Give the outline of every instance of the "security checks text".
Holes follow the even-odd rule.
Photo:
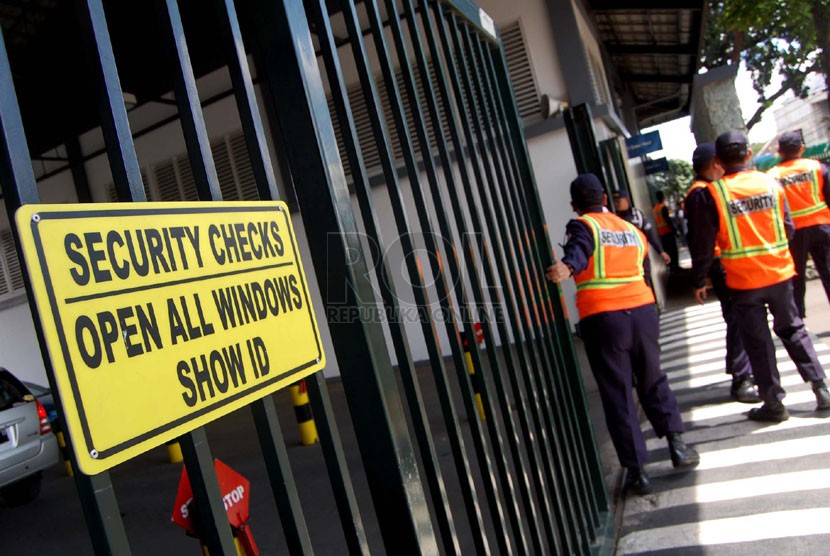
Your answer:
[[[288,211],[283,203],[146,203],[131,205],[27,206],[18,211],[17,220],[61,397],[77,454],[90,454],[84,472],[97,472],[227,413],[323,368],[324,358]]]

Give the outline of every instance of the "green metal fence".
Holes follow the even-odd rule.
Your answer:
[[[261,200],[278,198],[280,191],[294,191],[327,315],[400,315],[402,297],[413,299],[429,359],[430,385],[421,384],[412,356],[413,330],[398,318],[329,318],[329,327],[385,552],[392,554],[587,554],[610,550],[604,534],[610,522],[607,494],[560,291],[542,279],[553,254],[497,30],[478,6],[468,0],[434,1],[215,0],[203,16],[215,19]],[[146,201],[102,0],[76,2],[99,102],[100,124],[119,202]],[[177,0],[155,3],[172,69],[176,104],[200,201],[222,200]],[[325,382],[320,373],[307,382],[327,467],[332,490],[349,554],[379,551],[368,542]],[[310,554],[313,547],[271,397],[250,406],[290,553]],[[20,205],[40,202],[5,46],[0,54],[0,176],[10,219]],[[198,428],[180,439],[193,490],[198,524],[211,554],[234,554],[205,432]],[[108,473],[75,478],[93,544],[98,554],[131,553]],[[475,323],[481,323],[485,348],[469,350],[486,419],[480,420],[462,341],[475,347]],[[280,187],[269,153],[262,113],[268,118],[280,159]],[[435,445],[437,434],[448,437],[452,465],[441,467]],[[429,421],[424,398],[438,399],[441,425]],[[393,268],[387,256],[393,243],[403,251],[404,270]],[[257,104],[252,72],[263,88],[263,107]],[[459,485],[459,497],[448,495],[447,474]],[[392,213],[378,209],[379,190]],[[382,227],[387,218],[394,220],[394,235]],[[246,45],[256,62],[249,68]]]

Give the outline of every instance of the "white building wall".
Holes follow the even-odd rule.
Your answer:
[[[774,111],[776,126],[779,134],[786,131],[801,130],[806,144],[810,146],[830,142],[830,106],[827,99],[827,89],[811,94],[807,99],[794,98],[787,101],[779,108]]]

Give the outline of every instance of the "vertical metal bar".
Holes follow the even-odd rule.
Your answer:
[[[385,256],[386,248],[381,236],[368,177],[362,155],[343,77],[324,2],[313,4],[312,11],[332,97],[350,165],[352,178],[368,237],[379,247],[374,267],[387,315],[402,315],[392,274]],[[388,320],[388,327],[397,358],[399,371],[404,387],[425,473],[445,551],[450,554],[459,554],[460,550],[454,524],[432,438],[415,366],[412,359],[402,320],[394,317]],[[461,481],[462,495],[472,511],[470,518],[477,518],[471,530],[477,551],[486,552],[486,539],[465,455],[461,433],[455,420],[447,424],[448,436],[455,451],[462,455]],[[441,388],[439,396],[445,397],[444,403],[453,404],[446,388]]]
[[[267,83],[272,102],[285,134],[292,138],[285,142],[287,158],[296,183],[302,183],[296,190],[300,207],[315,217],[303,220],[325,303],[329,307],[330,283],[345,286],[346,304],[360,311],[374,297],[345,179],[307,20],[301,2],[258,0],[252,3],[262,59],[259,74]],[[381,326],[375,322],[333,322],[330,327],[362,457],[385,545],[389,552],[404,554],[437,553],[438,547],[415,456]],[[328,241],[333,232],[336,240]],[[353,254],[361,255],[355,262]]]
[[[91,193],[87,173],[85,169],[83,155],[80,143],[76,135],[65,139],[65,145],[71,173],[76,194],[80,203],[85,203],[92,202]]]
[[[279,199],[279,194],[255,92],[236,10],[233,0],[215,0],[220,29],[226,47],[228,66],[256,183],[261,199]],[[317,419],[317,425],[326,464],[345,538],[350,554],[368,554],[368,544],[354,492],[326,386],[321,372],[307,380],[312,407]],[[291,507],[299,508],[287,491],[282,495]],[[272,489],[282,488],[275,485],[272,473]],[[298,531],[295,536],[302,539],[303,534]],[[293,515],[293,511],[281,511],[281,516],[289,512]]]
[[[289,553],[293,555],[313,554],[313,549],[291,468],[289,459],[273,399],[270,395],[252,403],[251,408],[266,467],[268,472],[272,490],[279,512],[280,519],[289,549]]]
[[[435,29],[426,2],[422,2],[422,20],[429,48],[436,71],[438,82],[437,90],[447,113],[447,119],[450,135],[456,155],[463,188],[470,211],[472,227],[480,241],[483,231],[481,221],[475,208],[476,203],[472,188],[467,161],[464,155],[465,151],[459,130],[463,128],[466,134],[468,130],[466,125],[459,126],[457,115],[449,96],[448,91],[452,88],[456,93],[456,100],[463,119],[464,113],[463,101],[458,95],[459,80],[442,23],[443,17],[440,5],[436,2],[432,4],[436,12],[435,16],[447,60],[447,71],[445,71],[443,59],[437,44]],[[489,284],[496,284],[492,271],[488,246],[486,242],[479,245],[477,250],[468,235],[465,242],[469,272],[469,276],[473,279],[474,293],[478,296],[477,303],[483,299],[481,291],[476,289],[476,279],[480,274],[476,264],[477,256],[480,253],[484,266],[485,277]],[[453,188],[448,186],[453,206],[461,206]],[[477,164],[472,164],[477,182],[481,181],[480,169]],[[508,550],[503,544],[506,539],[498,537],[502,551]],[[449,167],[449,158],[443,158],[445,169]],[[462,219],[458,230],[466,229]],[[495,345],[491,334],[488,345]],[[447,148],[439,149],[439,153],[447,153]],[[479,358],[475,363],[481,369],[481,362]],[[448,70],[451,80],[444,77]],[[475,345],[475,340],[470,338],[471,345]],[[508,335],[502,331],[502,337]],[[476,419],[473,412],[471,419]],[[451,88],[450,80],[455,86]]]
[[[445,203],[437,184],[432,167],[431,149],[424,129],[419,102],[415,103],[422,154],[425,161],[433,198],[442,232],[448,237],[451,233],[444,212],[445,208],[454,214],[458,231],[461,236],[468,239],[466,222],[458,202],[455,180],[448,154],[449,150],[443,135],[442,124],[428,66],[422,49],[418,26],[411,0],[405,0],[404,7],[409,25],[410,39],[415,51],[421,79],[444,172],[445,179],[451,202]],[[520,469],[527,469],[533,480],[541,497],[544,489],[541,484],[542,464],[534,447],[534,438],[526,417],[528,411],[525,394],[519,386],[509,344],[509,334],[502,319],[496,323],[501,337],[507,370],[516,401],[522,434],[528,456],[533,458],[533,465],[528,467],[527,462],[517,444],[511,444],[515,463]],[[485,301],[478,273],[471,263],[477,257],[472,241],[465,241],[468,273],[476,305],[483,308]],[[509,415],[511,411],[499,370],[493,376],[502,412],[507,413],[504,419],[508,427],[508,435],[515,428]],[[552,528],[548,525],[553,519],[546,499],[540,497],[541,519],[548,536],[551,551],[559,545]],[[530,520],[530,526],[535,550],[544,550],[536,520]],[[409,99],[417,98],[417,92],[407,66],[404,75]],[[533,518],[533,505],[528,503],[530,496],[527,480],[520,477],[519,485]],[[490,333],[488,348],[492,368],[497,369],[498,359],[495,352],[495,344]],[[454,251],[447,253],[451,274],[459,275],[457,258]],[[523,352],[519,351],[519,369],[526,365]],[[514,331],[514,338],[518,338],[512,311],[508,311]],[[399,51],[403,51],[405,47],[401,38],[398,42]],[[397,24],[397,16],[390,19],[393,29]],[[394,3],[390,3],[389,13],[395,12]],[[405,54],[399,54],[399,59],[406,60]],[[489,258],[484,261],[489,272]],[[501,306],[501,300],[496,297],[495,303]]]
[[[102,0],[77,0],[78,11],[95,85],[98,91],[99,113],[111,170],[118,198],[122,201],[146,201],[146,196],[130,129],[119,78],[102,2]]]
[[[194,515],[197,534],[210,553],[226,556],[235,556],[237,553],[224,507],[213,460],[210,453],[204,428],[200,427],[189,433],[184,435],[178,439],[184,456],[184,462],[192,489],[195,510]]]
[[[511,149],[504,142],[504,133],[502,117],[498,110],[490,80],[490,76],[482,49],[489,50],[489,46],[478,40],[475,46],[476,72],[482,97],[480,104],[484,113],[484,120],[500,130],[492,129],[487,125],[488,141],[492,143],[499,174],[498,184],[500,191],[498,206],[512,230],[509,234],[515,246],[526,282],[527,300],[535,309],[527,315],[534,320],[536,337],[540,348],[539,354],[542,360],[542,368],[533,366],[536,382],[533,390],[534,394],[538,393],[546,407],[552,409],[544,415],[547,427],[555,444],[558,475],[568,493],[566,499],[569,509],[566,517],[571,524],[570,533],[577,535],[577,528],[581,529],[586,542],[581,543],[584,551],[588,549],[587,539],[593,533],[584,520],[574,523],[577,511],[581,517],[584,493],[580,487],[579,466],[572,460],[570,444],[562,440],[557,425],[566,422],[559,404],[552,401],[551,393],[557,391],[549,380],[556,360],[553,352],[546,349],[552,347],[543,339],[548,335],[543,329],[542,316],[546,316],[538,277],[543,275],[543,270],[537,266],[529,248],[522,246],[528,235],[528,226],[525,220],[524,196],[518,186],[517,179],[510,160]],[[471,41],[467,33],[465,38],[468,53],[473,56]]]
[[[549,303],[554,315],[553,323],[557,331],[556,335],[561,346],[564,368],[572,372],[563,373],[572,394],[574,419],[578,427],[579,436],[578,441],[582,444],[586,463],[591,471],[596,501],[600,511],[608,511],[608,499],[599,454],[587,409],[587,401],[578,371],[579,365],[572,339],[569,322],[565,313],[561,287],[549,283],[548,288],[550,292]],[[519,116],[515,106],[514,96],[508,78],[506,62],[502,53],[493,60],[499,77],[500,97],[506,99],[503,106],[516,159],[518,166],[533,228],[532,236],[539,260],[544,268],[554,263],[553,250],[534,178]]]
[[[255,92],[235,6],[234,0],[215,0],[220,31],[225,44],[226,58],[251,164],[260,199],[279,200],[279,194]]]
[[[445,250],[451,282],[460,286],[459,296],[461,306],[472,316],[472,307],[464,288],[456,250],[452,242],[452,233],[446,213],[447,208],[460,217],[460,212],[452,211],[453,204],[444,202],[436,171],[421,102],[412,72],[396,2],[392,0],[386,0],[387,13],[412,114],[438,223],[440,232],[451,249]],[[537,458],[534,466],[529,466],[525,454],[518,441],[510,403],[499,367],[500,362],[489,321],[482,326],[493,372],[492,377],[506,430],[506,434],[514,463],[519,489],[522,496],[534,550],[541,553],[545,550],[540,530],[539,517],[532,499],[527,475],[530,474],[538,483],[541,465]],[[507,373],[513,387],[524,442],[528,454],[533,455],[533,436],[527,424],[524,394],[516,382],[516,371],[510,348],[510,337],[504,323],[501,319],[496,323],[501,337]],[[431,89],[429,73],[424,59],[421,71],[424,96],[432,99],[431,107],[435,138],[439,141],[439,151],[447,149],[443,139],[443,132]],[[484,308],[484,299],[478,273],[469,272],[468,275],[477,307]],[[417,25],[413,17],[410,21],[410,42],[419,41]],[[455,189],[450,165],[444,165],[448,188]],[[549,518],[548,509],[543,501],[541,519],[546,522]],[[466,229],[463,219],[456,219],[460,232]],[[481,391],[483,399],[487,394],[487,386],[482,386]],[[475,349],[476,355],[471,358],[475,364],[479,352]],[[552,535],[549,539],[552,547],[556,540]],[[474,250],[469,248],[469,256],[474,257]],[[478,369],[482,376],[485,370],[479,365]],[[474,339],[470,345],[476,346]]]
[[[177,0],[157,0],[156,2],[162,26],[162,33],[168,55],[171,61],[174,92],[191,168],[199,198],[203,200],[223,200],[213,159],[197,88],[196,82],[191,63],[184,30],[178,7]]]
[[[518,265],[498,193],[497,184],[502,185],[504,177],[495,177],[493,172],[498,155],[495,145],[490,143],[491,150],[484,154],[488,145],[480,119],[487,120],[486,108],[483,104],[480,91],[473,79],[478,71],[467,44],[463,50],[458,38],[459,31],[453,23],[453,41],[461,68],[461,79],[468,96],[469,118],[473,123],[474,136],[470,133],[470,143],[477,144],[479,148],[471,147],[472,154],[481,153],[476,158],[485,171],[486,180],[479,181],[480,194],[493,239],[492,243],[496,257],[496,266],[512,310],[508,313],[514,332],[523,384],[514,381],[514,390],[526,389],[533,400],[533,404],[528,404],[525,393],[521,403],[527,404],[537,435],[532,454],[538,461],[536,471],[536,491],[546,513],[545,528],[552,543],[565,544],[564,550],[570,550],[567,536],[560,539],[553,529],[553,514],[559,518],[564,513],[557,492],[548,492],[548,487],[554,489],[556,485],[547,466],[540,462],[543,456],[549,461],[553,458],[537,400],[537,386],[533,384],[532,376],[537,367],[536,356],[530,344],[532,337],[527,320],[526,296],[520,276],[524,269]],[[524,416],[525,435],[530,435],[530,425]],[[463,24],[463,34],[468,39],[469,28]],[[557,513],[552,510],[553,505],[559,506]],[[528,356],[523,350],[528,347]]]
[[[260,199],[279,199],[279,194],[254,89],[235,6],[233,0],[216,0],[216,6],[220,29],[226,49],[229,71]],[[268,397],[253,403],[252,410],[272,488],[289,549],[292,554],[310,554],[313,550],[280,427],[272,398]],[[356,504],[353,498],[345,504],[345,514],[341,510],[344,526],[344,531],[351,553],[360,553],[366,550],[366,541]],[[328,423],[330,417],[325,410],[320,410],[318,419],[326,421],[321,433],[327,464],[329,460],[332,430]],[[316,397],[328,396],[327,391],[318,389]],[[341,489],[335,488],[335,495],[339,502]],[[333,450],[335,457],[342,456],[342,451]],[[342,473],[338,478],[343,481]]]
[[[461,285],[458,294],[468,314],[474,314],[459,279],[448,281],[442,264],[443,256],[436,243],[428,207],[419,178],[419,169],[416,163],[400,93],[385,39],[383,26],[376,2],[371,0],[364,2],[381,68],[381,72],[389,98],[392,116],[402,151],[405,165],[427,251],[438,264],[436,280],[441,308],[449,315],[453,314],[449,283]],[[376,119],[374,128],[377,140],[386,147],[383,165],[403,243],[405,256],[410,266],[410,273],[423,324],[431,323],[429,298],[423,291],[419,266],[413,266],[417,256],[410,239],[406,213],[391,155],[385,129]],[[494,453],[496,467],[502,487],[507,494],[505,502],[511,527],[516,536],[514,541],[521,544],[523,550],[528,550],[524,521],[519,519],[518,501],[514,494],[513,478],[505,455],[503,434],[486,385],[482,381],[481,396],[486,413],[493,416],[485,422]],[[460,332],[454,319],[445,319],[445,324],[471,427],[478,426],[473,394],[460,340]],[[361,49],[355,56],[365,58],[353,2],[348,2],[350,33],[353,45]],[[364,84],[364,92],[373,88],[373,78],[365,63],[360,77]],[[478,349],[470,352],[475,367],[484,371]],[[525,468],[517,462],[515,469],[521,484],[527,481]],[[426,156],[425,161],[429,178],[434,179],[434,169],[431,165],[431,156]],[[511,430],[507,438],[515,454],[517,450],[515,433]],[[535,510],[528,496],[523,496],[523,500],[528,503],[528,513],[536,520]],[[449,256],[448,261],[454,279],[458,277],[454,259]],[[489,346],[494,349],[495,342],[489,334],[489,328],[483,328]],[[373,94],[366,99],[369,106],[374,105],[374,112],[379,113]],[[448,254],[456,252],[446,233],[442,241],[449,244]],[[506,421],[512,418],[509,408],[501,413]],[[467,327],[468,341],[474,345],[471,327]],[[412,94],[411,101],[417,104],[417,96]],[[390,15],[390,22],[395,22],[398,17]],[[429,331],[435,333],[434,327],[430,326]],[[422,123],[416,129],[424,127]]]
[[[571,497],[573,501],[580,509],[580,515],[588,519],[590,523],[580,520],[580,526],[587,542],[593,541],[595,537],[593,528],[598,522],[598,514],[591,489],[592,485],[581,462],[574,459],[580,456],[585,461],[580,435],[572,434],[571,439],[565,443],[566,449],[567,467],[575,476],[567,483],[573,491]],[[573,396],[566,396],[563,403],[554,403],[552,406],[556,414],[556,422],[562,424],[567,432],[576,428],[572,423],[577,415],[576,411],[562,412],[563,404],[566,408],[574,405]],[[548,372],[545,377],[549,382],[550,391],[559,397],[565,392],[570,392],[570,387],[557,385],[561,380],[561,374]],[[523,205],[523,210],[515,212],[521,215],[528,214],[527,202],[521,187],[517,187],[515,199]],[[534,267],[533,275],[537,277],[543,275],[544,269],[537,257],[530,258],[529,266]],[[497,101],[495,107],[499,108],[498,123],[503,126],[506,119],[500,99],[494,95]],[[557,361],[559,350],[558,346],[548,344],[547,348],[554,348],[550,355],[551,361]],[[539,307],[546,315],[545,327],[549,326],[552,315],[548,315],[548,308],[542,302]],[[511,156],[509,165],[514,175],[518,176],[518,169],[515,162],[515,157]],[[551,330],[548,336],[558,344],[555,331]],[[491,72],[495,74],[489,50],[486,55],[490,61]],[[514,149],[505,147],[504,152],[513,155]],[[529,244],[528,253],[536,253],[536,249]],[[520,180],[517,176],[515,184],[520,185]],[[531,232],[528,239],[532,239],[535,235]],[[540,296],[540,301],[544,300],[544,296]]]
[[[351,555],[368,555],[370,552],[361,516],[359,510],[336,423],[323,373],[316,373],[313,377],[309,377],[305,380],[309,390],[309,397],[315,417],[326,464],[348,549]]]
[[[172,65],[174,90],[187,151],[199,198],[203,200],[221,200],[222,196],[216,173],[189,55],[184,31],[176,0],[156,0],[169,57],[175,61]],[[213,461],[204,428],[200,428],[181,437],[183,453],[190,483],[194,493],[195,517],[199,526],[197,532],[210,551],[232,554],[234,543],[222,502],[222,495],[217,480]]]
[[[540,327],[540,307],[536,290],[538,286],[537,274],[521,242],[526,235],[517,220],[522,213],[514,206],[516,199],[516,191],[510,191],[512,177],[505,159],[507,150],[492,126],[500,126],[489,89],[480,48],[483,41],[475,40],[475,53],[470,35],[466,26],[463,35],[465,51],[470,59],[471,78],[475,83],[476,96],[483,121],[490,123],[482,126],[493,153],[490,158],[497,176],[491,183],[492,205],[497,213],[496,220],[503,223],[504,234],[508,239],[508,254],[522,276],[514,287],[522,296],[522,302],[528,306],[522,323],[531,355],[531,364],[526,373],[527,388],[533,397],[535,406],[541,408],[542,402],[548,410],[537,416],[537,425],[547,444],[549,460],[555,463],[557,476],[554,480],[552,466],[546,468],[548,480],[553,485],[561,483],[566,491],[574,489],[573,466],[562,456],[570,450],[567,444],[561,440],[557,426],[561,421],[551,419],[550,398],[544,377],[551,366],[549,355],[542,340],[543,333]],[[575,534],[574,505],[580,503],[571,495],[565,495],[565,519],[571,524],[571,528],[560,527],[566,535]],[[558,492],[553,496],[561,503],[561,497]],[[569,539],[571,543],[580,544],[574,539]]]
[[[14,213],[21,205],[40,202],[15,90],[4,39],[0,31],[0,180],[3,184],[3,197],[15,243],[17,256],[23,272],[28,301],[48,379],[53,392],[57,392],[54,376],[28,275],[20,248],[19,234],[14,223]],[[126,555],[131,553],[108,471],[91,477],[77,471],[74,477],[91,540],[96,553]],[[69,456],[74,468],[78,469],[74,451],[69,445]],[[54,399],[61,415],[63,410],[58,394]]]

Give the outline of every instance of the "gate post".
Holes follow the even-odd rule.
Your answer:
[[[290,1],[256,0],[252,4],[258,43],[256,49],[258,72],[279,122],[277,127],[291,141],[282,141],[300,207],[308,217],[303,219],[325,308],[338,306],[329,297],[329,282],[345,290],[345,305],[356,313],[375,297],[369,277],[370,271],[362,247],[340,158],[307,20],[302,3]],[[356,434],[386,550],[396,554],[438,554],[438,549],[431,511],[427,503],[394,374],[380,322],[363,322],[358,318],[329,323]]]
[[[14,224],[14,214],[21,205],[41,202],[32,168],[29,152],[21,118],[4,39],[0,30],[0,181],[3,185],[3,199],[15,241],[16,250],[21,266],[25,271],[25,262],[21,252],[18,232]],[[92,543],[96,553],[126,555],[131,553],[108,471],[90,477],[78,471],[73,475]],[[37,313],[28,273],[23,271],[28,301],[51,389],[57,391],[43,333]],[[68,447],[72,465],[77,468],[71,446]],[[55,399],[60,415],[64,413],[57,395]]]

